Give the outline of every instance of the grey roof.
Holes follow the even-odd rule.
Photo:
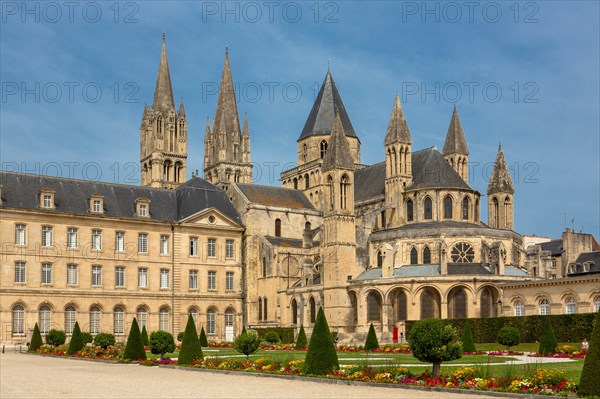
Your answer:
[[[386,163],[382,162],[377,164],[369,166],[356,170],[354,176],[355,185],[354,192],[354,198],[356,203],[364,201],[384,195],[385,193]]]
[[[160,59],[154,96],[153,107],[152,105],[153,110],[161,112],[165,117],[171,109],[175,113],[175,106],[168,61],[166,49],[166,38],[163,33],[161,56]]]
[[[393,273],[393,277],[436,277],[440,276],[440,265],[429,264],[431,265],[406,265],[394,268]],[[457,275],[490,276],[494,273],[482,264],[448,264],[448,276]],[[382,268],[372,268],[367,270],[357,277],[356,280],[368,280],[382,278]],[[505,276],[527,276],[526,272],[513,266],[505,266]]]
[[[415,189],[432,188],[448,188],[471,189],[465,182],[444,158],[440,152],[434,147],[411,153],[413,181],[407,190]]]
[[[600,273],[600,251],[594,251],[590,252],[581,253],[574,262],[576,266],[574,273],[568,273],[569,276],[574,276]],[[584,271],[583,266],[585,262],[589,262],[589,271]]]
[[[457,110],[455,105],[454,108],[450,124],[448,129],[446,138],[445,143],[443,149],[443,155],[448,155],[454,153],[469,155],[469,151]]]
[[[336,111],[336,116],[333,125],[327,149],[326,155],[325,155],[321,170],[324,172],[334,169],[340,168],[349,169],[354,169],[355,166],[349,144],[344,134],[342,123],[340,118],[340,114]]]
[[[404,115],[398,94],[397,93],[395,100],[387,131],[384,141],[384,145],[400,142],[401,143],[412,143],[411,136],[408,125]]]
[[[528,276],[528,273],[524,270],[520,268],[513,266],[509,265],[505,265],[505,275],[508,276],[520,277],[524,277]]]
[[[100,182],[1,171],[0,180],[2,184],[2,195],[3,207],[22,209],[40,209],[39,193],[43,189],[54,190],[55,206],[52,212],[89,215],[89,200],[92,195],[98,194],[103,196],[104,210],[103,216],[126,218],[135,218],[135,201],[140,198],[147,198],[150,202],[150,220],[167,221],[178,221],[208,208],[214,207],[233,220],[241,225],[240,218],[227,196],[225,192],[198,177],[193,178],[175,190],[151,188]]]
[[[539,244],[542,250],[549,251],[552,256],[557,256],[563,253],[564,252],[563,245],[563,240],[561,239],[557,239],[541,243]]]
[[[336,112],[339,112],[345,135],[358,138],[353,127],[335,83],[329,70],[328,69],[326,76],[300,136],[298,141],[310,136],[317,135],[329,135],[333,124]]]
[[[488,185],[487,193],[488,195],[496,193],[507,193],[514,194],[515,190],[512,181],[511,177],[510,172],[506,163],[501,145],[500,144],[494,166],[493,172]]]
[[[314,207],[304,193],[299,190],[270,186],[266,186],[251,184],[245,184],[237,183],[237,186],[250,202],[267,206],[276,206],[297,209],[307,209],[314,210]]]

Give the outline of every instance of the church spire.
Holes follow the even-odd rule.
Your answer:
[[[455,104],[450,124],[443,149],[443,154],[444,156],[452,154],[459,154],[467,156],[469,155],[469,151],[457,110],[456,106]]]
[[[178,118],[184,118],[186,117],[184,103],[183,97],[180,98],[180,103],[179,110],[177,114]]]
[[[175,111],[175,106],[168,61],[166,47],[166,36],[163,32],[162,47],[156,84],[152,109],[159,111],[165,115],[171,110]]]
[[[395,143],[400,143],[411,144],[412,142],[411,136],[407,122],[403,113],[401,102],[398,93],[396,96],[385,139],[383,144],[387,145]]]
[[[349,144],[344,133],[344,129],[342,123],[339,112],[336,112],[334,121],[329,141],[328,149],[323,162],[322,171],[325,172],[334,169],[339,169],[341,168],[353,170],[355,166]]]
[[[499,193],[505,193],[514,194],[515,191],[508,166],[506,162],[501,144],[500,143],[491,178],[488,185],[487,194],[489,195]]]
[[[501,144],[499,147],[495,162],[494,167],[487,191],[488,197],[488,225],[493,228],[512,230],[514,229],[514,195],[515,191],[510,174],[509,168],[506,163]]]
[[[240,128],[238,112],[235,94],[235,90],[229,61],[228,48],[226,48],[225,60],[222,74],[214,121],[214,125],[220,124],[222,118],[225,122],[225,126],[219,126],[219,128],[227,132],[228,135],[240,134]]]

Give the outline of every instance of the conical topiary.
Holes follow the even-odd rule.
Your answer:
[[[67,355],[71,355],[81,350],[84,346],[83,340],[78,322],[75,322],[75,323],[71,338],[67,351]]]
[[[202,347],[207,347],[209,346],[206,334],[204,329],[202,326],[199,340],[199,342]]]
[[[553,329],[548,319],[546,319],[542,336],[540,342],[538,352],[540,355],[552,354],[556,353],[558,345]]]
[[[177,363],[180,364],[190,365],[192,362],[203,358],[203,355],[193,317],[189,314],[188,320],[184,334],[180,351],[178,357]]]
[[[148,346],[149,346],[149,338],[147,333],[146,326],[144,325],[141,332],[141,337],[142,343],[145,347]]]
[[[146,354],[142,340],[141,335],[138,324],[136,318],[134,318],[131,326],[127,341],[125,350],[123,354],[123,359],[136,360],[146,360]]]
[[[335,370],[339,368],[339,364],[335,348],[324,312],[320,307],[311,336],[306,355],[304,368],[305,374],[324,375],[331,371]]]
[[[578,396],[600,396],[600,374],[598,371],[600,368],[600,311],[596,314],[591,337],[589,341],[589,348],[584,363],[578,388]]]
[[[463,352],[467,352],[472,353],[477,351],[474,341],[472,331],[468,319],[465,323],[462,335],[462,346]]]
[[[37,322],[36,322],[29,347],[29,352],[34,352],[38,349],[43,345],[43,343],[40,331]]]
[[[365,350],[372,351],[379,348],[379,345],[376,333],[373,325],[371,322],[369,329],[366,339],[364,347]]]
[[[303,327],[303,325],[301,325],[299,333],[297,339],[295,348],[300,349],[307,347],[307,339],[305,331]]]

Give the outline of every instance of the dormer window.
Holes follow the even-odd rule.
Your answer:
[[[101,195],[93,195],[90,199],[90,209],[91,213],[93,213],[102,214],[104,209],[103,198]]]
[[[149,207],[151,202],[147,199],[145,198],[141,198],[136,200],[136,216],[145,218],[149,218],[150,216],[150,211]]]
[[[40,195],[40,207],[47,209],[52,209],[55,207],[54,202],[54,191],[52,190],[41,190]]]
[[[139,207],[139,216],[144,217],[148,216],[147,215],[147,205],[145,204],[140,204]]]
[[[590,263],[588,262],[584,262],[583,265],[583,271],[585,272],[589,272],[590,268]]]

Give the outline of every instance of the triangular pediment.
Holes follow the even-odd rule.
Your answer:
[[[189,224],[200,225],[208,227],[224,227],[243,228],[233,220],[217,209],[213,207],[203,210],[187,217],[180,222],[182,223]]]

